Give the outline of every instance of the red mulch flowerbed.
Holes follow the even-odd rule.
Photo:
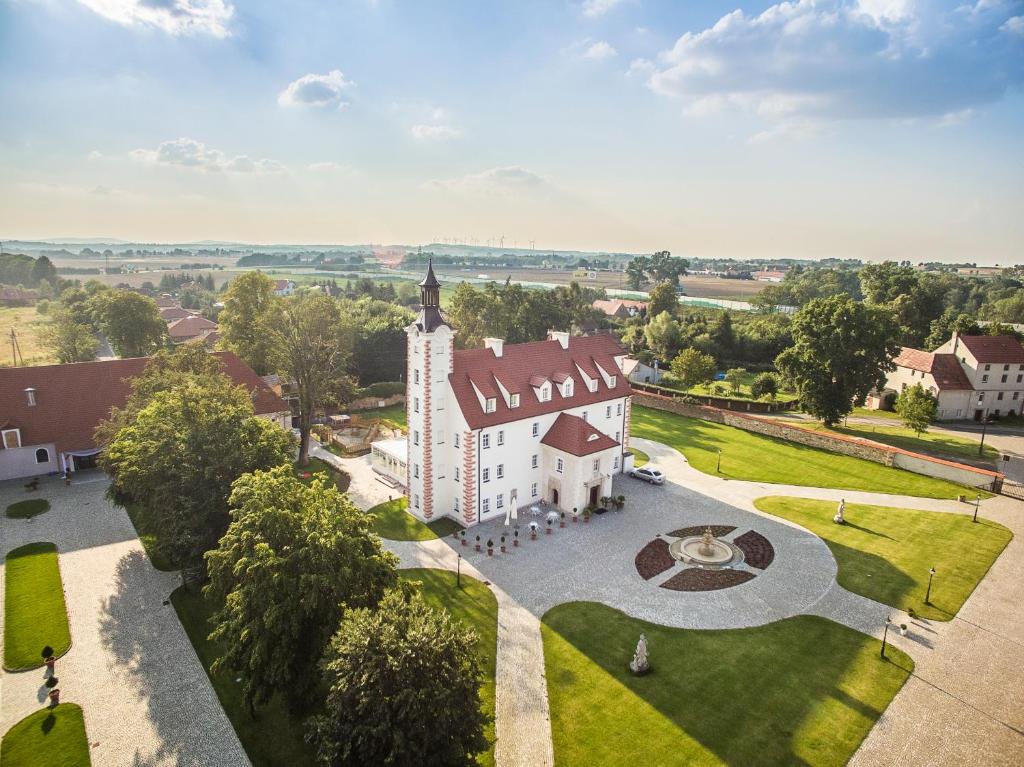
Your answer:
[[[724,569],[718,570],[695,568],[689,568],[678,573],[661,584],[661,588],[679,591],[709,591],[732,587],[753,579],[755,575],[747,571]]]
[[[744,558],[746,563],[759,569],[766,569],[772,562],[774,558],[774,548],[767,538],[754,531],[748,531],[735,539],[734,543],[744,554]]]
[[[635,565],[638,572],[646,581],[671,568],[676,561],[669,551],[669,544],[660,538],[651,541],[636,555]]]
[[[718,538],[733,532],[736,528],[735,526],[717,525],[703,525],[683,528],[668,533],[669,536],[683,538],[702,535],[707,527],[710,527],[714,537]]]

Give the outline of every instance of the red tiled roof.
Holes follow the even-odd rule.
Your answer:
[[[159,310],[161,316],[164,320],[169,322],[175,320],[196,315],[197,313],[178,306],[171,306],[167,307],[164,307]]]
[[[900,353],[894,358],[894,362],[900,366],[931,374],[940,390],[972,390],[973,386],[954,354],[931,353],[907,347],[902,347]]]
[[[21,439],[24,446],[54,443],[58,451],[85,450],[94,447],[93,434],[97,424],[109,416],[111,407],[124,405],[130,392],[130,379],[141,374],[149,358],[129,358],[82,363],[6,368],[0,368],[0,426],[21,429]],[[256,414],[268,414],[288,411],[288,406],[241,360],[231,352],[220,352],[215,355],[219,358],[222,371],[236,383],[244,386],[251,394]],[[28,406],[25,388],[35,388],[37,404],[33,407]]]
[[[286,279],[276,279],[275,282],[275,290],[284,290],[288,288],[290,281]]]
[[[1013,336],[960,336],[959,340],[980,363],[1024,363],[1024,348]]]
[[[570,337],[567,350],[556,340],[504,345],[502,357],[496,357],[491,349],[457,350],[454,355],[454,365],[449,380],[464,417],[472,430],[630,395],[628,382],[615,363],[614,357],[625,353],[614,337],[606,335]],[[503,398],[498,395],[495,412],[488,414],[484,412],[470,382],[493,381],[496,374],[509,390],[521,392],[519,408],[509,409]],[[533,388],[542,377],[552,380],[560,373],[571,375],[576,379],[571,398],[562,397],[560,387],[552,387],[551,399],[543,403],[538,400]],[[616,386],[610,389],[599,376],[597,392],[591,392],[580,378],[576,367],[577,363],[588,369],[596,363],[616,379]]]
[[[188,316],[177,320],[170,323],[168,327],[168,335],[173,340],[181,340],[188,339],[203,335],[207,331],[217,330],[217,324],[200,316]]]
[[[641,301],[621,299],[597,299],[592,304],[593,308],[601,311],[608,316],[616,316],[621,308],[625,308],[630,309],[643,310],[647,308],[647,303]]]
[[[933,355],[933,363],[930,371],[940,390],[973,390],[973,386],[955,355],[942,353]]]
[[[179,306],[177,300],[171,297],[162,295],[155,298],[156,303],[159,308],[167,308],[172,307]]]
[[[561,413],[542,439],[541,443],[575,456],[584,456],[617,446],[619,443],[610,437],[602,433],[581,418],[565,413]]]

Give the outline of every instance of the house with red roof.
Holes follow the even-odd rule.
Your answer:
[[[102,448],[93,438],[97,425],[108,417],[112,407],[124,407],[131,389],[131,380],[142,372],[149,358],[128,358],[69,364],[0,368],[0,480],[74,471],[95,465],[95,458]],[[217,355],[222,372],[250,393],[256,415],[271,420],[286,429],[290,424],[290,408],[254,371],[233,353],[220,351]]]
[[[408,349],[406,403],[408,427],[405,476],[400,478],[407,490],[410,513],[424,521],[448,515],[467,527],[544,501],[553,509],[569,512],[600,504],[600,499],[611,494],[613,476],[631,468],[632,455],[628,453],[631,389],[623,369],[626,353],[612,335],[572,336],[567,332],[550,331],[547,340],[507,345],[503,339],[485,338],[483,348],[455,350],[454,332],[440,311],[439,284],[430,265],[421,286],[421,306],[417,320],[406,328]]]
[[[217,331],[218,324],[198,315],[190,315],[171,321],[168,325],[168,337],[172,343],[181,343],[204,337],[212,332]]]
[[[274,296],[284,297],[292,295],[294,293],[297,286],[294,281],[285,279],[278,279],[274,281]]]
[[[937,420],[973,419],[978,421],[1013,414],[1021,414],[1024,403],[1024,347],[1012,336],[961,335],[955,332],[951,339],[933,352],[903,347],[895,359],[896,369],[887,376],[885,389],[898,393],[919,383],[938,399]]]

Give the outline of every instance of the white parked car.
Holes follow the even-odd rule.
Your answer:
[[[664,483],[665,479],[663,474],[655,468],[643,467],[642,468],[634,469],[630,472],[630,476],[653,484],[660,485]]]

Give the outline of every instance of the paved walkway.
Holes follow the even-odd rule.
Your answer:
[[[372,469],[369,456],[343,458],[338,456],[311,440],[310,447],[310,455],[320,459],[351,476],[351,482],[347,492],[355,505],[360,508],[366,510],[393,497],[400,497],[403,493],[401,489],[389,487],[378,479],[379,475]]]
[[[105,500],[106,478],[94,473],[88,480],[66,488],[58,479],[43,479],[40,491],[32,496],[50,499],[52,510],[30,521],[0,518],[0,555],[29,542],[49,541],[57,544],[73,643],[71,650],[56,665],[63,700],[82,705],[94,765],[106,767],[180,767],[186,765],[246,765],[250,764],[171,605],[164,602],[178,583],[176,574],[159,572],[150,564],[125,513]],[[4,672],[0,680],[0,731],[6,732],[13,724],[44,706],[43,669],[17,673]],[[27,496],[20,482],[0,483],[0,509]]]

